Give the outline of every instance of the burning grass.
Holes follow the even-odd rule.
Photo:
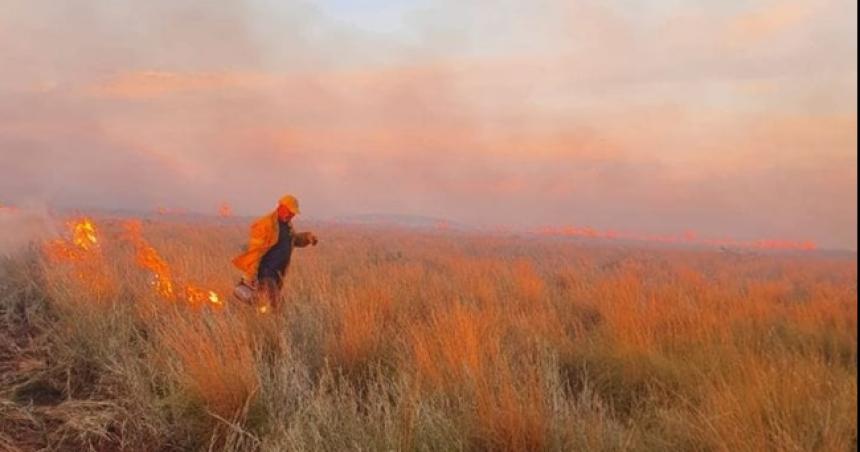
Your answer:
[[[813,254],[731,254],[708,250],[642,250],[619,247],[594,248],[552,238],[474,237],[439,231],[427,234],[387,231],[332,227],[321,231],[327,245],[297,252],[284,294],[285,313],[263,316],[223,298],[235,277],[228,261],[243,243],[245,228],[229,225],[76,219],[67,224],[66,236],[0,263],[0,448],[12,450],[356,450],[843,450],[856,448],[857,368],[857,261]]]

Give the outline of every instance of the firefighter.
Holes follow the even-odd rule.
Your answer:
[[[249,243],[245,252],[234,258],[232,262],[243,274],[241,285],[254,289],[274,309],[280,308],[280,292],[283,286],[283,279],[289,266],[293,249],[318,244],[318,238],[311,232],[295,232],[291,220],[300,213],[298,200],[293,195],[284,195],[278,202],[277,208],[272,212],[258,219],[251,225]],[[268,309],[262,305],[261,310]]]

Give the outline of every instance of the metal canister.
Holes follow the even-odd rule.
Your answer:
[[[254,289],[250,287],[245,284],[241,282],[235,286],[233,293],[235,297],[241,301],[246,302],[251,302],[254,297]]]

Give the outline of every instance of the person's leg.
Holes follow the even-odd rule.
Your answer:
[[[280,293],[280,286],[275,278],[264,277],[259,281],[261,294],[268,307],[268,309],[273,310],[277,309],[279,305]]]
[[[283,301],[282,295],[283,283],[283,277],[276,279],[276,288],[277,286],[275,301],[275,305],[272,306],[279,311],[282,309]]]
[[[284,356],[285,352],[282,346],[282,340],[283,322],[278,314],[278,309],[280,297],[280,291],[277,279],[269,277],[263,277],[258,280],[258,297],[256,309],[257,314],[254,316],[252,333],[255,338],[256,343],[261,349],[263,359],[273,365],[277,362],[278,358]]]

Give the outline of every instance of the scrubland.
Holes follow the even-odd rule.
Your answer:
[[[190,284],[220,294],[219,303],[164,296],[152,270],[140,264],[140,247],[120,220],[96,220],[98,244],[87,252],[51,258],[41,242],[1,260],[0,270],[0,450],[263,450],[711,450],[715,451],[804,450],[853,450],[857,449],[857,256],[831,257],[813,253],[785,254],[734,253],[710,249],[664,249],[560,239],[388,230],[320,225],[318,247],[296,250],[283,294],[282,312],[261,314],[226,297],[238,276],[228,263],[245,241],[245,225],[143,221],[138,231],[169,267],[175,290]]]

